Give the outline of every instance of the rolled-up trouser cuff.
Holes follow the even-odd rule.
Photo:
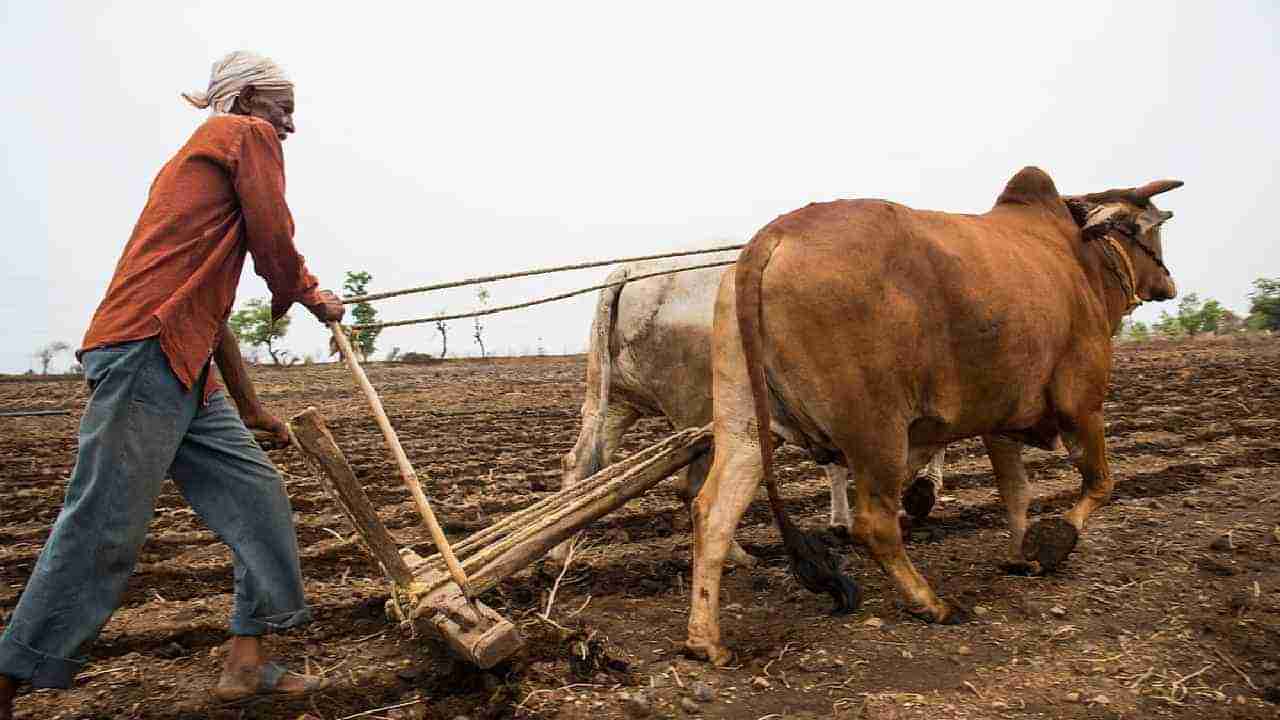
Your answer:
[[[305,607],[296,611],[260,618],[242,617],[237,613],[232,619],[230,625],[230,631],[233,635],[244,636],[257,636],[279,632],[311,622],[312,618],[310,609]]]
[[[70,659],[48,655],[35,650],[12,638],[6,638],[0,644],[0,674],[28,683],[35,688],[69,688],[85,663],[85,659]]]

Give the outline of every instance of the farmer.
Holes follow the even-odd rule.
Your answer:
[[[0,641],[0,720],[10,720],[17,685],[67,688],[86,660],[79,648],[95,638],[118,605],[142,545],[164,477],[171,476],[191,506],[233,552],[235,591],[225,663],[214,696],[229,701],[257,694],[303,695],[320,687],[320,679],[292,673],[264,657],[259,637],[309,622],[290,504],[280,476],[246,426],[287,438],[283,425],[259,406],[226,322],[247,253],[272,293],[271,314],[278,319],[297,301],[323,322],[340,321],[345,311],[335,294],[320,289],[293,245],[293,223],[286,202],[281,142],[293,131],[293,85],[275,62],[252,53],[236,51],[214,64],[206,92],[183,96],[197,108],[210,108],[211,116],[160,171],[78,354],[91,393],[81,421],[77,459],[60,513]],[[214,357],[240,412],[230,404],[209,369]]]

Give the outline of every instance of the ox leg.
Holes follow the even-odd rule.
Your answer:
[[[836,534],[852,536],[852,520],[848,498],[848,471],[846,467],[835,464],[821,466],[830,483],[831,503],[829,529]]]
[[[693,502],[694,550],[690,615],[686,651],[693,656],[707,660],[718,666],[727,664],[732,654],[722,645],[719,621],[719,593],[723,564],[728,555],[738,523],[752,500],[763,473],[759,448],[744,432],[730,440],[717,431],[713,463],[707,481]]]
[[[1008,569],[1015,571],[1025,571],[1031,569],[1022,552],[1022,547],[1027,528],[1027,511],[1030,501],[1030,492],[1022,457],[1023,443],[994,436],[984,436],[983,440],[997,481],[999,492],[1006,509],[1011,538],[1007,562]]]
[[[1103,413],[1099,410],[1081,417],[1071,430],[1062,432],[1063,440],[1068,449],[1069,457],[1082,476],[1082,496],[1063,517],[1040,520],[1031,527],[1024,539],[1023,556],[1037,565],[1041,572],[1051,572],[1071,553],[1092,512],[1109,501],[1114,485],[1106,455]]]
[[[562,488],[572,487],[611,464],[623,435],[638,420],[639,415],[633,408],[617,403],[611,403],[601,419],[590,413],[584,413],[584,423],[574,447],[563,458]],[[553,562],[561,565],[567,560],[569,541],[564,541],[547,553]]]
[[[853,534],[857,541],[866,546],[904,598],[911,613],[926,620],[947,624],[962,623],[966,618],[962,611],[949,605],[938,597],[915,568],[905,551],[898,515],[901,505],[900,495],[905,479],[913,475],[907,461],[905,432],[901,438],[877,448],[871,453],[844,452],[847,458],[857,458]],[[890,450],[896,444],[898,452]]]
[[[683,470],[677,485],[691,519],[693,518],[693,500],[697,497],[704,485],[711,466],[711,456],[707,454],[697,459]],[[754,567],[758,562],[757,558],[751,555],[734,539],[731,543],[727,558],[729,562],[744,567]]]
[[[943,470],[945,462],[945,447],[938,450],[931,458],[924,474],[917,475],[903,496],[903,506],[909,516],[916,521],[922,521],[928,517],[943,489]]]

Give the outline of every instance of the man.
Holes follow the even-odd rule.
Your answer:
[[[290,507],[280,476],[248,430],[245,423],[279,439],[284,426],[259,406],[226,323],[247,253],[272,292],[272,316],[279,318],[297,301],[323,322],[341,320],[344,310],[336,295],[321,290],[292,243],[293,223],[286,203],[281,142],[293,131],[293,85],[273,61],[251,53],[235,52],[214,64],[207,92],[184,96],[193,106],[211,109],[211,116],[161,170],[78,353],[91,394],[80,425],[78,454],[63,508],[0,641],[0,720],[9,720],[18,684],[67,688],[85,661],[78,649],[95,638],[118,605],[141,546],[164,478],[169,474],[200,517],[234,552],[235,600],[226,659],[214,696],[227,701],[270,692],[296,696],[319,688],[320,679],[291,673],[263,658],[259,636],[309,622]],[[243,416],[233,409],[208,370],[214,356]]]

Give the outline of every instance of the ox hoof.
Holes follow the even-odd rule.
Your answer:
[[[956,625],[963,624],[969,621],[970,617],[968,612],[962,608],[939,601],[940,608],[935,609],[926,607],[909,608],[908,612],[915,617],[928,623],[944,625]]]
[[[718,644],[703,643],[690,640],[686,642],[684,654],[692,659],[705,661],[716,667],[724,667],[730,664],[733,658],[733,653],[723,646]]]
[[[902,506],[911,517],[918,521],[922,521],[928,517],[936,501],[935,487],[932,480],[925,476],[920,476],[915,479],[902,496]]]
[[[940,625],[958,625],[968,623],[971,618],[969,611],[959,606],[947,604],[945,613],[941,619],[937,621]]]
[[[1023,540],[1021,551],[1025,561],[1041,574],[1051,573],[1067,558],[1074,548],[1078,539],[1078,531],[1072,524],[1060,518],[1052,518],[1038,521],[1029,528]]]
[[[1001,569],[1009,575],[1022,576],[1027,576],[1036,575],[1038,571],[1038,563],[1029,562],[1023,559],[1008,560],[1000,565]]]

